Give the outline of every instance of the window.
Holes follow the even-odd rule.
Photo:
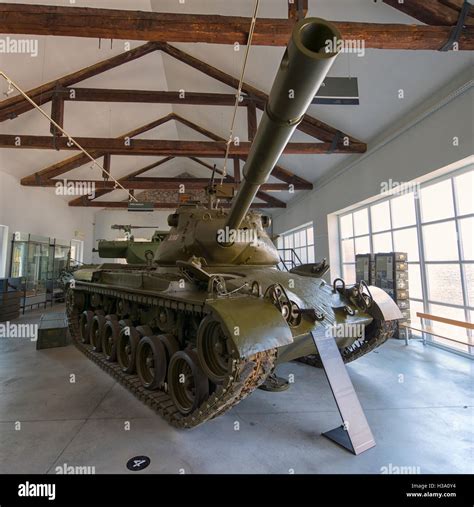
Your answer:
[[[83,242],[84,241],[72,239],[74,240],[71,240],[71,262],[73,265],[76,264],[82,264],[83,262]]]
[[[414,326],[419,325],[415,312],[422,312],[468,322],[474,322],[474,169],[448,175],[422,185],[419,193],[411,192],[384,198],[377,202],[339,217],[339,229],[341,253],[341,269],[344,279],[349,283],[355,282],[355,254],[378,253],[394,251],[406,252],[408,257],[411,320]],[[473,354],[472,335],[467,331],[449,326],[432,325],[443,334],[466,344],[451,342],[440,338],[426,336],[431,342]]]
[[[281,234],[277,241],[277,247],[282,261],[278,267],[283,270],[288,270],[300,264],[315,263],[314,238],[314,232],[312,223],[311,223]]]

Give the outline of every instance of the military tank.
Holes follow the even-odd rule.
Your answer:
[[[250,209],[260,186],[267,179],[296,127],[302,118],[337,55],[327,51],[326,42],[340,39],[340,34],[332,24],[317,18],[307,18],[296,24],[273,85],[265,110],[243,171],[243,180],[229,210],[221,208],[211,192],[208,203],[185,203],[168,217],[169,233],[159,245],[153,262],[145,267],[119,265],[74,272],[75,280],[68,292],[67,309],[72,337],[83,352],[174,426],[185,428],[194,427],[226,412],[271,378],[277,364],[301,358],[319,364],[313,333],[332,333],[344,360],[348,362],[380,345],[394,332],[396,320],[402,316],[395,303],[380,289],[361,283],[349,285],[339,278],[329,285],[322,277],[328,266],[324,263],[302,265],[288,273],[278,270],[279,256],[265,229],[270,226],[270,218]],[[333,333],[342,326],[344,331]]]

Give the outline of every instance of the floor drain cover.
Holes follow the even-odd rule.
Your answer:
[[[131,470],[132,471],[139,471],[144,469],[149,466],[149,465],[151,461],[149,457],[145,456],[138,456],[130,459],[127,463],[127,469]]]

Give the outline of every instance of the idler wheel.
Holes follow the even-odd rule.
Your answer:
[[[171,359],[168,369],[168,383],[170,396],[175,405],[183,415],[189,414],[202,404],[209,394],[209,383],[207,378],[200,366],[198,356],[194,351],[189,350],[176,352]]]
[[[101,338],[102,350],[108,362],[115,362],[117,359],[117,345],[118,337],[120,333],[120,327],[119,323],[116,318],[107,315]]]
[[[202,320],[197,333],[197,352],[202,369],[209,379],[216,384],[222,384],[228,374],[229,368],[229,362],[235,355],[235,350],[230,339],[226,335],[223,330],[221,324],[209,315]]]
[[[138,344],[140,340],[140,335],[135,327],[132,326],[130,321],[120,321],[119,323],[121,327],[117,342],[117,360],[122,369],[123,372],[131,374],[135,372],[136,368],[136,352]]]
[[[85,311],[81,314],[79,324],[80,338],[83,343],[89,343],[90,339],[89,337],[90,335],[91,326],[94,316],[94,312],[90,311]]]
[[[136,355],[136,368],[138,376],[142,384],[146,389],[155,390],[159,388],[163,383],[166,377],[167,366],[166,351],[164,346],[158,336],[152,335],[141,338],[138,345]]]

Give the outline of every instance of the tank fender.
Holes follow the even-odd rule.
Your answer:
[[[246,358],[256,353],[279,347],[293,343],[292,333],[281,313],[269,300],[252,296],[242,296],[244,297],[208,300],[205,305],[222,325],[224,330],[233,341],[241,357]]]
[[[381,288],[374,286],[369,286],[369,289],[372,296],[373,302],[368,311],[375,319],[387,321],[402,319],[404,318],[398,306],[390,296]]]

